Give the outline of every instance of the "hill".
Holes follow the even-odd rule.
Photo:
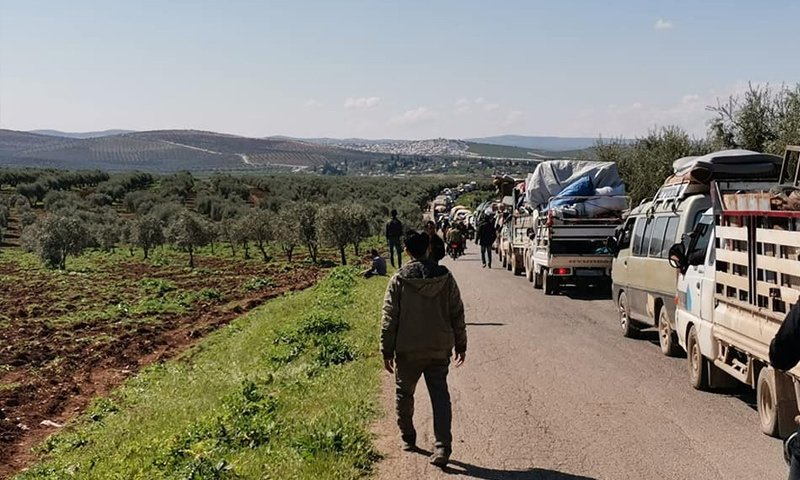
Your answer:
[[[108,130],[91,132],[65,132],[57,130],[52,130],[45,129],[41,130],[33,130],[28,133],[32,133],[60,137],[80,139],[93,138],[131,133],[135,132],[132,130],[112,129]]]
[[[74,169],[101,169],[110,171],[143,170],[154,172],[236,170],[276,167],[303,169],[347,161],[366,161],[376,158],[376,154],[368,154],[345,149],[290,140],[280,140],[258,139],[218,133],[190,130],[166,130],[128,133],[90,138],[71,138],[8,130],[0,130],[0,166],[29,166]]]
[[[535,160],[574,158],[580,157],[590,159],[594,157],[591,149],[554,151],[524,148],[491,144],[471,142],[467,141],[468,152],[480,156],[499,158],[517,158]]]
[[[597,138],[579,137],[558,137],[536,136],[508,135],[468,139],[466,140],[470,142],[482,143],[548,151],[580,150],[593,147]]]

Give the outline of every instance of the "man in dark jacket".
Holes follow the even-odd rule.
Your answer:
[[[792,369],[800,362],[800,301],[792,307],[770,345],[769,356],[770,362],[775,369],[786,371]],[[800,429],[784,441],[784,457],[790,465],[789,480],[800,480],[800,433]]]
[[[425,230],[430,239],[429,253],[428,258],[437,263],[445,257],[446,253],[444,242],[440,236],[436,232],[436,224],[432,221],[426,222]]]
[[[386,235],[389,251],[390,262],[393,267],[395,266],[394,255],[396,251],[397,257],[397,268],[402,267],[401,250],[402,252],[401,239],[403,232],[403,226],[401,221],[397,217],[398,213],[395,209],[390,212],[392,218],[386,223]]]
[[[415,388],[420,377],[424,374],[433,409],[435,450],[430,463],[442,467],[446,466],[452,450],[452,436],[451,432],[452,410],[447,381],[450,358],[455,348],[455,367],[461,366],[464,362],[467,343],[464,308],[455,279],[447,269],[426,258],[430,239],[424,232],[409,231],[404,238],[407,253],[413,260],[391,278],[384,297],[381,344],[385,368],[389,373],[395,373],[397,416],[405,451],[416,450],[416,432],[413,422]]]
[[[484,269],[486,267],[491,268],[492,260],[492,248],[496,238],[496,232],[494,224],[494,218],[491,216],[487,216],[482,221],[478,229],[476,241],[481,247],[481,257]]]

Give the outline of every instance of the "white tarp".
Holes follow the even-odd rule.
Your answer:
[[[526,201],[529,206],[534,207],[548,202],[550,198],[558,194],[565,188],[582,177],[587,176],[591,178],[594,189],[605,187],[611,187],[624,193],[624,185],[619,175],[616,164],[611,162],[576,161],[562,160],[541,162],[533,173],[529,174],[526,180]]]

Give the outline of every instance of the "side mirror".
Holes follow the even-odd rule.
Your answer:
[[[607,238],[606,243],[606,247],[611,254],[616,255],[619,251],[619,245],[617,240],[615,236],[611,236]]]
[[[681,271],[681,273],[685,273],[686,268],[688,267],[688,263],[687,259],[684,245],[681,243],[676,243],[669,249],[668,254],[668,259],[670,266]]]

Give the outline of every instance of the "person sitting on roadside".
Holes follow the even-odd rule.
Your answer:
[[[365,278],[370,278],[374,276],[385,276],[387,273],[387,269],[386,260],[382,257],[380,255],[377,250],[373,249],[372,248],[371,253],[372,264],[371,268],[364,272]]]
[[[430,239],[429,253],[428,256],[431,260],[438,263],[440,261],[445,257],[446,253],[444,242],[440,236],[436,232],[436,224],[432,221],[428,221],[425,226],[425,230]]]

